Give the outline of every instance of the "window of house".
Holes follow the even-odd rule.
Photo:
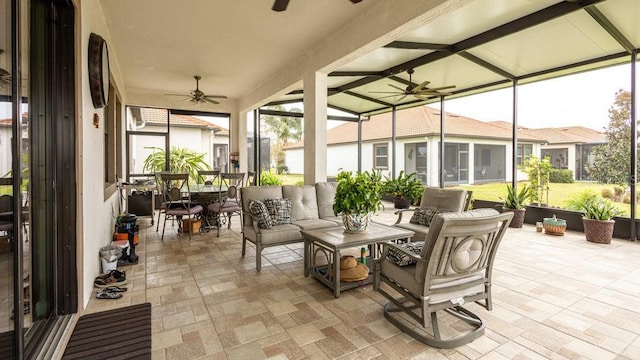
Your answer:
[[[388,169],[388,143],[383,143],[379,144],[373,144],[374,150],[374,169]]]
[[[517,165],[519,166],[523,165],[524,160],[528,159],[531,156],[532,152],[532,145],[530,144],[525,144],[521,145],[517,145],[517,152],[516,157]]]

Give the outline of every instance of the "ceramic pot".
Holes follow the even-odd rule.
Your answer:
[[[371,213],[359,214],[347,214],[343,213],[342,216],[345,232],[350,233],[359,233],[367,231],[368,226],[371,220]]]
[[[525,214],[526,209],[516,209],[504,208],[503,206],[503,212],[512,212],[515,214],[514,215],[510,224],[509,223],[509,227],[514,228],[522,228],[524,222]]]
[[[587,241],[598,243],[606,244],[610,244],[612,240],[615,221],[611,220],[606,221],[602,220],[587,219],[583,218],[583,223],[585,236]]]

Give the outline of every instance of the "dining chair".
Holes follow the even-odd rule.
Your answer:
[[[207,210],[212,214],[217,231],[216,237],[219,237],[220,229],[223,224],[227,224],[228,229],[230,229],[231,223],[231,216],[235,214],[240,216],[241,226],[242,224],[242,208],[240,200],[240,193],[239,189],[244,186],[245,173],[220,173],[220,178],[218,195],[218,199],[207,206]]]
[[[162,171],[154,173],[156,185],[156,190],[159,200],[160,198],[158,213],[158,217],[156,223],[156,232],[159,231],[160,217],[165,212],[166,208],[166,204],[164,196],[164,190],[162,185],[161,174],[167,174],[171,173],[167,171]]]
[[[203,208],[202,217],[204,221],[203,227],[207,233],[216,222],[215,215],[208,209],[208,205],[218,200],[219,198],[220,170],[198,170],[198,179],[200,184],[197,192],[192,192],[192,196]],[[204,189],[202,186],[203,183]]]
[[[192,220],[191,216],[199,214],[203,211],[203,207],[191,201],[191,192],[189,186],[189,174],[160,174],[161,182],[163,188],[164,200],[166,208],[161,239],[163,239],[167,220],[171,218],[178,221],[179,231],[183,228],[182,223],[185,219]],[[191,228],[189,225],[189,238],[191,241],[192,233]]]
[[[249,186],[257,186],[257,181],[256,172],[250,171],[248,171],[247,174],[247,181],[246,185]]]
[[[211,185],[218,184],[219,180],[220,172],[219,170],[198,170],[198,172],[199,182],[203,183],[205,185]]]

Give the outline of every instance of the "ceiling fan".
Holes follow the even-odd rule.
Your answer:
[[[409,75],[409,85],[404,89],[393,84],[387,84],[398,91],[372,91],[369,93],[392,94],[378,98],[380,99],[392,97],[401,97],[395,101],[400,101],[410,95],[422,100],[427,100],[427,97],[436,96],[452,95],[448,92],[441,92],[440,90],[452,89],[457,86],[452,85],[434,88],[428,88],[426,87],[431,81],[426,81],[414,86],[412,79],[413,69],[408,69],[407,72]]]
[[[272,10],[277,12],[281,12],[286,10],[290,0],[275,0],[273,7],[272,5]],[[353,3],[356,4],[361,2],[363,0],[349,0]]]
[[[188,97],[184,100],[190,102],[193,104],[209,103],[214,104],[219,104],[219,102],[213,99],[227,99],[227,97],[222,95],[207,95],[199,89],[199,80],[201,80],[201,76],[195,74],[194,78],[196,81],[196,90],[191,90],[190,94],[164,94],[170,96],[179,96]]]

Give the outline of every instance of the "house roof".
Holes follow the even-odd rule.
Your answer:
[[[193,127],[212,130],[218,135],[229,135],[229,130],[226,128],[198,118],[194,116],[179,114],[171,114],[171,125],[181,127]],[[162,109],[145,108],[141,108],[141,115],[145,123],[152,126],[166,126],[167,122],[166,117],[167,111]]]
[[[409,138],[435,136],[440,136],[440,110],[425,106],[421,106],[396,111],[396,138]],[[511,130],[504,127],[451,113],[445,112],[445,135],[449,137],[483,138],[487,139],[506,140],[510,141],[512,136]],[[369,121],[362,122],[362,141],[386,140],[390,138],[392,123],[392,113],[385,113],[371,116]],[[350,122],[328,130],[327,135],[327,145],[357,142],[358,127],[357,123]],[[530,142],[545,142],[546,140],[533,134],[523,134],[519,135],[519,140]],[[300,141],[285,147],[290,149],[303,147],[304,142]]]
[[[545,139],[548,144],[568,144],[572,143],[576,144],[585,143],[601,143],[605,142],[605,136],[604,132],[581,126],[573,126],[553,128],[554,127],[542,128],[530,128],[519,126],[519,137],[523,134],[531,135]],[[510,123],[502,121],[492,121],[490,124],[510,129],[512,125]]]

